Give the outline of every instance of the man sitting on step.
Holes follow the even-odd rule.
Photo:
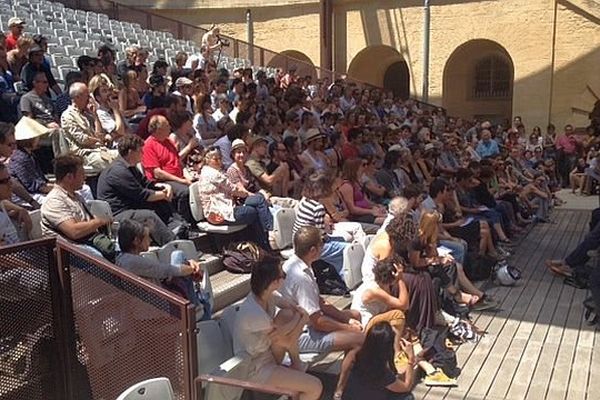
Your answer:
[[[319,289],[311,267],[312,263],[320,258],[323,245],[321,231],[313,226],[303,226],[296,231],[293,239],[294,255],[284,263],[283,270],[286,275],[284,283],[280,291],[282,295],[294,301],[308,313],[309,321],[299,339],[299,347],[300,353],[326,353],[334,351],[343,351],[348,352],[342,363],[342,371],[350,371],[344,365],[352,362],[353,357],[349,357],[348,353],[358,351],[364,340],[363,328],[360,322],[360,313],[353,310],[340,310],[322,298],[319,293]],[[341,392],[342,382],[345,381],[345,377],[340,376],[337,392]]]

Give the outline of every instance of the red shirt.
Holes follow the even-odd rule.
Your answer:
[[[359,149],[355,146],[349,143],[347,143],[343,145],[342,149],[342,153],[343,157],[345,160],[353,158],[358,158],[359,156]]]
[[[166,172],[183,179],[183,170],[175,144],[168,138],[163,141],[160,141],[153,136],[149,136],[146,140],[143,150],[142,163],[146,176],[149,180],[156,181],[153,170],[159,168]]]
[[[16,48],[17,44],[17,39],[11,34],[13,33],[9,33],[6,37],[5,40],[6,50],[7,52]]]

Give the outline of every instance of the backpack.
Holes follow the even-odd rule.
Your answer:
[[[243,242],[233,243],[226,249],[224,251],[221,261],[226,270],[232,273],[241,274],[251,273],[253,265],[264,257],[264,251],[256,244],[252,242],[244,241]]]
[[[345,283],[336,270],[334,266],[322,260],[318,260],[313,263],[311,267],[315,276],[320,293],[327,295],[349,296],[350,292]]]

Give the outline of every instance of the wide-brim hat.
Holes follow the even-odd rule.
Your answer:
[[[49,133],[52,129],[49,128],[41,124],[35,120],[27,116],[23,116],[20,120],[15,127],[15,140],[19,141],[31,139],[42,136]]]
[[[325,138],[325,136],[319,129],[315,128],[312,128],[307,130],[304,136],[304,143],[308,143],[313,140],[317,139],[321,139]]]

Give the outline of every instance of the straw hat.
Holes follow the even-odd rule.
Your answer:
[[[15,127],[15,138],[17,141],[22,140],[26,140],[42,136],[50,132],[52,129],[46,127],[35,120],[27,116],[23,116],[20,120]]]

